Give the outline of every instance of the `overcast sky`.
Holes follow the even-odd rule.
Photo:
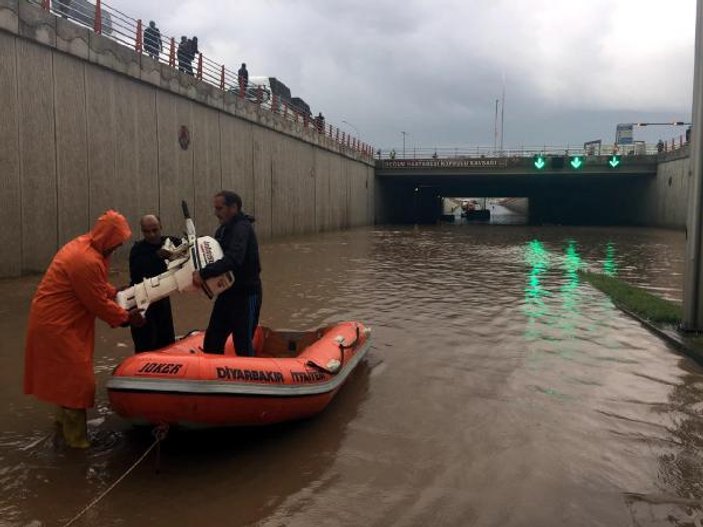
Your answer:
[[[137,18],[154,19],[165,35],[198,35],[202,53],[236,70],[240,62],[247,62],[250,75],[275,76],[308,102],[315,114],[321,110],[329,122],[352,131],[343,119],[358,129],[363,139],[383,149],[402,145],[401,129],[407,132],[407,148],[416,147],[493,145],[495,100],[500,99],[504,80],[506,90],[504,140],[505,146],[581,144],[594,138],[612,143],[618,122],[690,120],[695,16],[695,0],[359,0],[346,2],[334,0],[110,0],[111,5]],[[654,141],[683,133],[683,128],[662,127],[635,130],[635,139]]]

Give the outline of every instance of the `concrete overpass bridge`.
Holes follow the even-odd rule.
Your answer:
[[[611,156],[587,155],[548,155],[536,163],[533,156],[488,157],[484,156],[422,159],[380,160],[376,162],[377,196],[377,221],[388,223],[429,223],[437,220],[441,211],[441,197],[527,197],[530,204],[530,221],[535,223],[614,224],[642,223],[646,213],[641,208],[647,205],[637,196],[643,196],[658,174],[658,154],[620,156],[616,160]]]

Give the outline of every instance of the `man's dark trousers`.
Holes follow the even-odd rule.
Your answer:
[[[131,331],[135,347],[137,353],[160,349],[175,342],[175,335],[170,300],[165,298],[149,306],[145,315],[146,322],[144,326],[139,328],[132,326]]]
[[[230,334],[233,334],[235,350],[238,356],[255,356],[252,340],[258,323],[262,301],[262,290],[248,291],[231,290],[223,293],[216,299],[205,337],[203,347],[208,353],[219,354],[224,354],[225,343]]]

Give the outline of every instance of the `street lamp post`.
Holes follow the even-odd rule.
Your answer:
[[[361,135],[357,127],[351,123],[345,120],[340,121],[344,124],[345,124],[352,128],[355,132],[359,140],[361,139]]]
[[[403,159],[407,158],[406,157],[406,135],[408,135],[406,131],[401,131],[401,133],[403,137]]]
[[[703,197],[703,158],[700,153],[703,146],[703,135],[700,130],[703,125],[703,66],[700,62],[703,58],[703,0],[697,0],[697,9],[694,60],[694,75],[692,121],[693,120],[690,149],[690,161],[691,185],[689,191],[689,202],[687,224],[687,236],[686,259],[684,282],[683,315],[682,325],[685,330],[699,331],[703,330],[703,299],[701,295],[701,282],[703,281],[701,261],[701,237],[703,226],[701,217]]]

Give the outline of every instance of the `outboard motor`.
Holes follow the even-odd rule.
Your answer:
[[[126,310],[137,308],[143,312],[153,303],[167,297],[176,292],[193,292],[198,290],[192,280],[193,272],[223,258],[224,254],[217,240],[209,236],[198,237],[185,200],[182,204],[186,227],[186,237],[177,248],[169,239],[162,247],[171,253],[166,271],[158,276],[146,278],[140,283],[119,292],[116,299],[117,303]],[[232,272],[228,272],[222,275],[204,280],[202,289],[208,297],[212,299],[222,292],[230,288],[234,283],[234,276]]]

